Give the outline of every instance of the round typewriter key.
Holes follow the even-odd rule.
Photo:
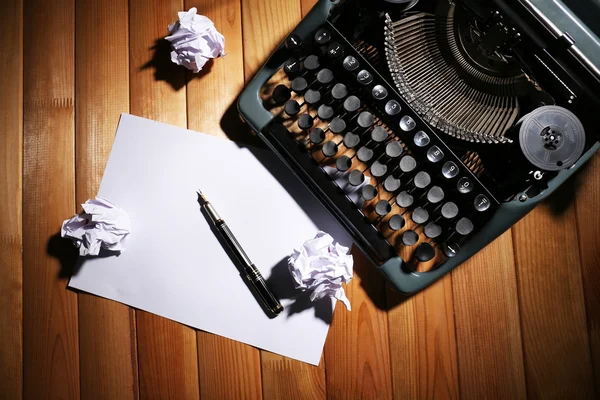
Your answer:
[[[385,111],[388,115],[392,116],[396,115],[400,112],[401,108],[400,104],[395,100],[390,100],[386,103],[385,107]]]
[[[429,189],[429,190],[427,194],[427,199],[430,203],[435,204],[436,204],[443,200],[444,196],[444,192],[442,188],[438,186],[434,186]]]
[[[374,177],[378,178],[384,176],[387,172],[387,165],[383,164],[379,161],[375,161],[370,167],[371,173]]]
[[[380,216],[382,216],[382,217],[386,215],[390,212],[392,207],[391,206],[386,200],[381,200],[376,204],[375,209],[376,213]]]
[[[351,95],[344,102],[344,109],[349,112],[353,112],[360,108],[361,103],[357,96]]]
[[[396,191],[400,188],[401,184],[401,183],[400,179],[395,178],[392,174],[385,179],[385,180],[383,184],[385,190],[391,193]]]
[[[344,120],[338,117],[335,117],[330,123],[329,127],[332,132],[337,133],[341,133],[345,128],[346,130],[346,124]]]
[[[413,210],[412,215],[411,217],[414,222],[418,224],[422,224],[426,222],[429,218],[429,214],[427,210],[421,207],[417,207],[417,208]]]
[[[414,180],[414,184],[416,188],[422,189],[426,187],[431,183],[431,178],[430,176],[427,172],[421,171],[415,175]]]
[[[314,120],[312,116],[308,114],[304,114],[299,117],[297,124],[298,122],[298,127],[303,130],[305,130],[310,129],[313,125]]]
[[[348,182],[353,186],[357,186],[361,185],[364,181],[364,176],[362,172],[358,170],[353,170],[348,176]]]
[[[314,144],[318,144],[322,143],[325,138],[325,134],[321,128],[315,128],[310,131],[309,136],[309,140]]]
[[[291,92],[289,88],[284,85],[279,85],[273,90],[272,97],[273,99],[276,104],[279,105],[283,104],[290,99],[291,95]]]
[[[408,246],[412,246],[418,242],[419,238],[418,234],[414,231],[412,230],[408,230],[402,234],[402,241],[404,245]]]
[[[452,161],[448,161],[443,165],[442,169],[442,173],[445,178],[450,179],[451,179],[457,176],[459,172],[458,166]]]
[[[323,104],[321,105],[320,105],[317,111],[317,113],[318,117],[322,120],[328,120],[332,118],[334,113],[334,112],[333,108],[327,105]]]
[[[464,177],[458,181],[457,186],[458,191],[463,194],[467,194],[473,190],[473,185],[468,178]]]
[[[307,90],[304,96],[305,102],[310,105],[314,105],[318,103],[321,99],[321,95],[319,91],[311,89],[310,89],[308,90]]]
[[[434,145],[427,150],[427,157],[432,163],[436,163],[443,159],[444,155],[443,151],[438,147],[438,146]]]
[[[362,197],[365,201],[369,201],[373,199],[377,196],[377,190],[373,185],[367,184],[362,189],[361,193]]]
[[[314,38],[315,42],[319,45],[326,45],[331,39],[331,34],[325,29],[321,28],[315,33]]]
[[[448,258],[452,258],[455,257],[460,249],[458,245],[453,243],[445,243],[442,245],[442,249],[444,253]]]
[[[387,156],[391,158],[396,158],[400,156],[403,152],[403,148],[399,141],[394,140],[387,143],[385,151]]]
[[[315,55],[309,55],[303,60],[303,64],[305,69],[311,71],[318,69],[320,65],[319,58]]]
[[[300,106],[297,101],[293,100],[290,100],[285,103],[284,110],[287,115],[292,116],[297,114],[300,110]]]
[[[317,73],[317,81],[321,83],[322,84],[326,84],[330,83],[333,79],[334,76],[331,70],[324,68]]]
[[[338,43],[336,42],[332,42],[327,48],[326,54],[332,59],[336,59],[344,55],[344,50],[342,46]]]
[[[323,154],[327,157],[331,157],[335,155],[337,153],[338,147],[336,143],[332,141],[328,141],[323,144],[322,150]]]
[[[353,133],[347,133],[344,137],[343,142],[346,147],[350,149],[355,147],[359,144],[360,140],[359,136]]]
[[[357,158],[362,162],[368,162],[373,156],[373,150],[363,146],[358,150],[357,154]]]
[[[308,86],[308,84],[305,78],[301,77],[297,77],[292,80],[291,85],[292,90],[298,93],[300,93],[304,91]]]
[[[404,191],[397,195],[396,202],[401,208],[406,208],[410,207],[413,203],[413,196],[408,193]]]
[[[398,214],[394,214],[389,220],[388,223],[389,228],[392,230],[396,231],[402,229],[405,225],[405,220],[403,216]]]
[[[372,90],[372,97],[378,100],[382,100],[386,98],[388,93],[386,88],[381,85],[375,85]]]
[[[464,236],[469,234],[473,231],[474,227],[472,222],[470,219],[463,217],[456,223],[456,227],[455,228],[457,233]]]
[[[435,238],[439,237],[442,232],[442,228],[439,225],[432,221],[427,224],[424,229],[424,232],[427,237],[431,239],[435,239]]]
[[[374,117],[371,113],[367,111],[362,111],[359,115],[357,119],[358,123],[359,126],[363,128],[367,128],[374,124]]]
[[[367,85],[373,82],[373,75],[367,71],[365,70],[361,70],[357,76],[357,82],[363,85]]]
[[[430,139],[428,135],[423,131],[419,131],[414,135],[413,140],[416,146],[420,147],[424,147],[428,145],[430,143]]]
[[[332,97],[337,100],[340,100],[344,98],[348,95],[347,87],[342,83],[339,83],[335,84],[331,91]]]
[[[416,249],[414,254],[418,261],[423,262],[427,262],[434,258],[435,256],[435,250],[431,244],[427,243],[421,243]]]
[[[413,156],[407,155],[405,155],[400,161],[399,166],[402,172],[407,173],[413,171],[416,167],[417,163]]]
[[[481,194],[477,195],[474,201],[474,206],[477,211],[480,212],[487,211],[485,210],[489,209],[490,205],[491,204],[489,200],[485,195]]]
[[[359,63],[354,56],[348,56],[344,59],[343,63],[343,67],[348,71],[352,71],[358,68],[359,67]]]
[[[443,217],[447,219],[451,219],[455,218],[458,214],[459,210],[457,205],[453,202],[447,202],[442,206],[441,213]]]
[[[400,121],[399,125],[402,130],[406,131],[410,131],[416,127],[416,122],[409,116],[404,116]]]
[[[383,127],[379,125],[375,127],[371,133],[371,139],[377,143],[381,143],[385,141],[388,137],[388,133]]]
[[[352,160],[349,157],[345,156],[340,156],[336,161],[336,167],[340,172],[344,172],[348,171],[352,164]]]
[[[284,62],[284,71],[288,76],[297,74],[300,70],[300,62],[295,58],[290,58]]]
[[[285,47],[289,50],[295,50],[299,49],[302,45],[303,43],[300,37],[296,34],[292,34],[286,39],[285,43]]]

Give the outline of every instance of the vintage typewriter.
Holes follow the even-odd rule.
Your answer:
[[[355,242],[399,291],[409,294],[423,289],[488,244],[538,204],[575,172],[600,147],[596,120],[600,111],[600,40],[563,2],[540,0],[321,0],[288,36],[240,96],[238,107],[242,117],[271,149],[290,167],[354,238]]]

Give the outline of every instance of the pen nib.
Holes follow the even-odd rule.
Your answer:
[[[201,204],[199,205],[203,205],[208,202],[200,190],[197,190],[198,197],[197,201]]]

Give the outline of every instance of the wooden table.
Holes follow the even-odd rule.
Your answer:
[[[347,289],[354,311],[337,308],[319,367],[314,367],[260,350],[97,297],[66,290],[68,257],[56,236],[62,221],[80,210],[79,204],[96,195],[121,111],[216,135],[225,135],[220,121],[244,86],[276,46],[310,8],[313,0],[3,0],[0,6],[0,355],[0,398],[206,399],[261,398],[403,399],[416,398],[593,398],[600,388],[600,161],[598,157],[547,204],[537,209],[474,258],[429,289],[407,300],[395,295],[359,252],[355,252],[357,275]],[[208,72],[193,76],[169,64],[168,53],[160,41],[177,12],[195,6],[212,20],[225,36],[227,56],[212,63]],[[227,135],[247,136],[247,129],[238,127]]]

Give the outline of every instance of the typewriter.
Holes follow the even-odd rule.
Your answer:
[[[600,145],[595,121],[600,110],[600,40],[562,1],[530,0],[320,0],[270,57],[238,99],[239,114],[326,207],[397,290],[408,295],[425,288],[488,244],[540,203],[590,158]]]

